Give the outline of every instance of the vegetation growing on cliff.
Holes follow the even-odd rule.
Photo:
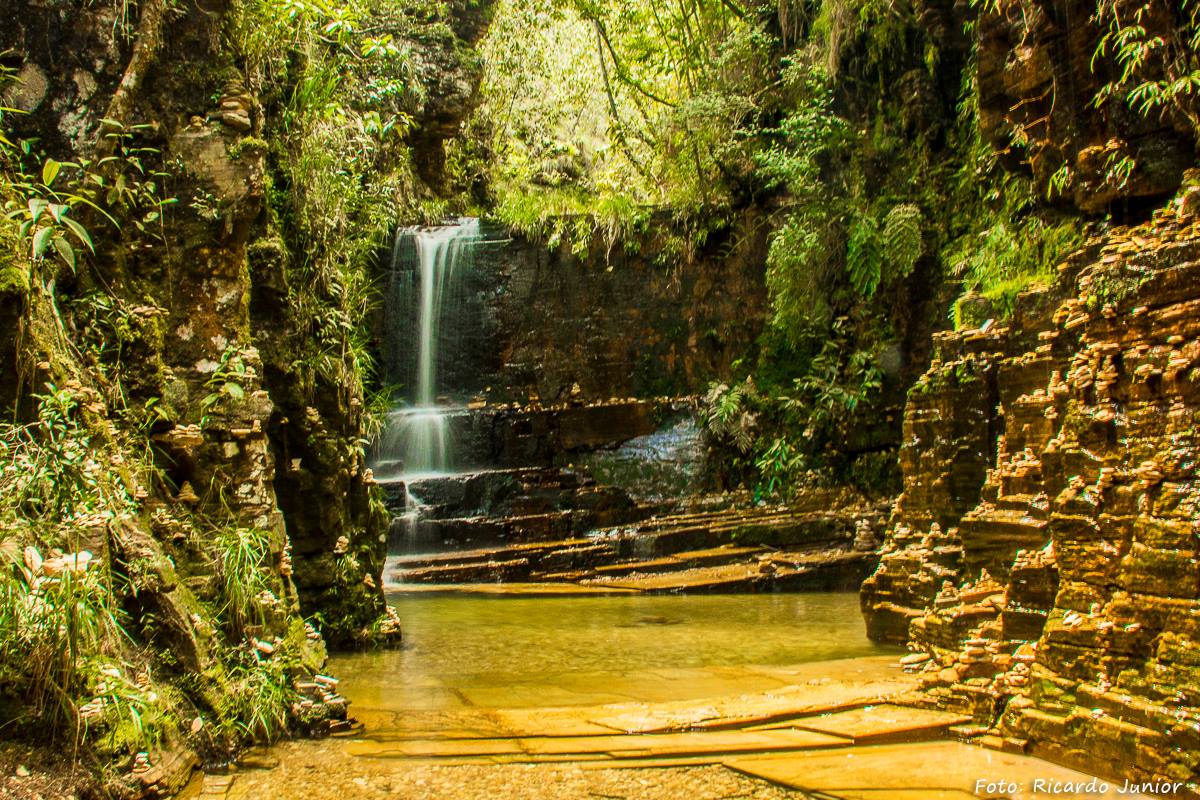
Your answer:
[[[267,283],[265,269],[279,268],[283,307],[256,309],[287,329],[277,345],[287,379],[269,386],[278,406],[305,422],[305,405],[318,406],[330,419],[312,466],[329,458],[333,474],[361,476],[367,420],[363,386],[371,368],[363,341],[370,291],[367,267],[392,222],[399,196],[414,210],[431,195],[417,186],[404,137],[421,102],[410,34],[451,46],[455,39],[440,3],[380,3],[368,9],[249,0],[225,18],[200,12],[150,19],[154,43],[141,40],[144,25],[103,29],[113,51],[160,59],[161,38],[200,36],[205,46],[170,56],[173,67],[122,85],[121,120],[102,117],[110,96],[97,91],[66,127],[56,116],[31,113],[39,104],[4,66],[0,94],[27,107],[0,111],[0,319],[13,326],[0,354],[13,373],[0,382],[0,724],[12,735],[66,743],[103,768],[105,789],[121,796],[178,776],[158,769],[160,754],[187,750],[223,759],[243,744],[325,726],[337,709],[294,688],[322,667],[324,644],[316,629],[301,618],[289,544],[277,509],[266,432],[273,406],[264,387],[278,363],[264,365],[257,344],[270,353],[271,333],[251,312],[251,289]],[[364,499],[366,525],[346,513],[345,546],[324,620],[328,638],[346,642],[381,627],[382,597],[369,581],[379,547],[376,516]],[[36,78],[45,63],[32,45],[20,56]],[[216,106],[210,117],[188,116],[198,103]],[[266,225],[256,215],[263,194],[271,201]],[[260,225],[261,238],[246,246],[247,230]]]
[[[28,119],[4,108],[0,126],[0,317],[6,328],[0,462],[0,725],[86,746],[127,772],[141,752],[176,741],[210,754],[319,721],[294,684],[319,668],[323,645],[301,611],[333,642],[364,641],[381,629],[384,528],[365,468],[364,445],[372,432],[368,314],[372,304],[371,263],[397,221],[437,220],[472,201],[517,229],[582,251],[598,230],[608,245],[634,246],[657,217],[665,269],[727,235],[738,212],[754,207],[771,235],[764,268],[773,312],[757,348],[708,393],[703,415],[731,478],[755,485],[759,498],[785,497],[806,480],[850,482],[872,491],[894,490],[899,409],[936,325],[975,326],[1010,315],[1016,294],[1050,277],[1081,236],[1082,217],[1134,192],[1152,199],[1163,193],[1127,141],[1077,142],[1041,118],[1001,127],[983,104],[973,24],[1003,3],[975,2],[966,16],[931,21],[914,3],[853,0],[497,1],[478,96],[473,41],[487,23],[487,4],[381,0],[360,4],[291,0],[239,0],[226,16],[191,7],[94,3],[74,47],[121,63],[54,77],[57,95],[28,99]],[[1195,1],[1097,2],[1092,67],[1099,90],[1084,102],[1099,113],[1160,122],[1195,146],[1200,92],[1200,6]],[[43,34],[20,57],[35,78],[54,61]],[[460,137],[460,119],[475,101],[483,103]],[[291,541],[306,547],[292,580]],[[70,10],[50,5],[65,34]],[[16,76],[0,72],[0,97]]]
[[[920,366],[895,359],[943,315],[964,326],[1007,315],[1017,292],[1051,275],[1058,260],[1078,242],[1078,223],[1045,207],[1029,179],[1013,174],[979,135],[973,55],[969,43],[950,30],[921,24],[912,5],[856,0],[730,3],[711,0],[610,5],[562,0],[501,4],[484,50],[483,106],[471,122],[476,151],[463,153],[461,164],[486,175],[500,219],[550,242],[585,247],[598,227],[609,241],[634,241],[656,207],[675,214],[673,257],[688,258],[741,207],[770,208],[771,244],[766,266],[773,316],[756,357],[748,354],[736,379],[747,391],[714,395],[739,398],[757,421],[748,441],[732,442],[719,421],[710,430],[726,446],[731,470],[773,495],[813,467],[845,476],[859,458],[874,463],[896,444],[895,437],[852,436],[865,420],[898,413],[904,387]]]

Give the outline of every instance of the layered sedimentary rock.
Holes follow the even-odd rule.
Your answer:
[[[930,605],[945,580],[956,580],[961,569],[962,549],[954,527],[963,514],[977,503],[979,492],[992,459],[997,422],[994,411],[997,393],[994,365],[990,356],[997,344],[996,336],[982,333],[968,338],[943,334],[935,337],[935,353],[931,368],[911,390],[903,424],[903,440],[900,453],[905,488],[894,509],[879,569],[862,587],[862,598],[872,639],[899,643],[907,640],[909,621]]]
[[[598,232],[582,255],[565,243],[553,247],[485,224],[482,243],[473,252],[469,274],[460,275],[459,313],[470,320],[469,331],[459,331],[453,358],[441,357],[441,380],[458,395],[482,395],[494,401],[537,399],[546,403],[563,403],[576,396],[592,402],[612,397],[699,394],[711,379],[728,376],[731,363],[751,349],[767,317],[767,294],[763,269],[768,229],[757,210],[744,211],[727,230],[712,234],[710,245],[687,259],[669,251],[672,223],[666,216],[651,225],[651,231],[613,245]],[[413,351],[396,355],[398,363],[416,363],[416,319],[384,319],[381,313],[375,321],[376,337],[382,342],[387,326],[412,326]]]
[[[857,586],[876,563],[875,543],[884,517],[876,507],[863,505],[817,511],[778,507],[744,508],[737,501],[745,498],[727,496],[672,510],[642,506],[625,512],[640,512],[638,522],[597,530],[584,529],[569,537],[563,530],[557,539],[509,539],[509,544],[454,552],[400,557],[391,561],[395,568],[389,578],[408,584],[491,583],[501,581],[581,586],[589,589],[631,592],[745,592],[777,590],[844,590]],[[504,518],[480,521],[502,526]]]
[[[996,449],[973,507],[958,514],[953,527],[922,534],[933,524],[931,509],[916,501],[953,470],[941,437],[924,460],[909,454],[905,460],[906,496],[897,508],[878,572],[864,585],[864,607],[873,636],[896,641],[903,637],[931,658],[922,663],[931,702],[969,712],[1010,746],[1118,777],[1196,781],[1200,759],[1200,673],[1193,653],[1200,626],[1196,461],[1200,415],[1200,227],[1176,203],[1141,227],[1114,230],[1062,265],[1055,288],[1021,297],[1019,318],[1007,331],[969,332],[941,341],[941,360],[911,395],[906,431],[915,431],[932,412],[949,431],[999,424]],[[961,347],[985,342],[979,368],[995,376],[994,402],[954,402],[957,385],[946,377],[966,362]]]
[[[1147,42],[1156,41],[1163,50],[1180,35],[1182,7],[1168,0],[1144,3],[1125,0],[1101,4],[1086,0],[1001,0],[981,8],[976,26],[980,126],[983,137],[1008,158],[1025,157],[1042,187],[1049,187],[1052,174],[1071,175],[1069,192],[1075,205],[1086,211],[1099,211],[1129,198],[1159,198],[1170,194],[1179,184],[1181,172],[1194,162],[1194,130],[1182,112],[1135,114],[1119,93],[1104,103],[1096,102],[1107,82],[1115,79],[1128,63],[1117,64],[1113,54],[1123,46],[1110,41],[1103,47],[1100,39],[1110,32],[1107,20],[1114,18],[1139,27]],[[1144,59],[1148,74],[1162,54],[1151,44],[1137,57]],[[1122,161],[1133,168],[1126,178],[1112,168]]]
[[[586,476],[553,467],[488,470],[412,481],[381,483],[388,508],[392,513],[391,551],[421,552],[572,537],[597,528],[637,521],[649,516],[656,508],[635,503],[626,493],[616,487],[600,485]]]
[[[455,444],[455,463],[460,468],[507,467],[549,465],[602,448],[614,447],[628,440],[653,433],[663,418],[680,402],[667,398],[644,400],[632,398],[610,398],[596,403],[568,402],[553,404],[499,404],[480,407],[450,418],[450,435]]]

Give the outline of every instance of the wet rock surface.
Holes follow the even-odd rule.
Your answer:
[[[520,594],[535,585],[647,592],[853,589],[872,571],[886,503],[874,504],[851,492],[812,490],[788,506],[755,505],[745,493],[707,495],[695,493],[705,456],[686,399],[614,400],[590,403],[481,405],[463,411],[454,423],[460,430],[487,431],[482,447],[471,448],[471,438],[455,437],[456,461],[532,464],[380,481],[392,522],[388,582],[434,586],[506,583],[510,594]],[[628,483],[630,487],[601,485],[589,473],[597,465],[603,474]],[[578,459],[579,468],[548,465]],[[656,476],[668,481],[653,486]]]
[[[863,526],[882,528],[882,514],[875,508],[845,509],[839,512],[805,512],[782,507],[730,508],[674,512],[626,525],[591,531],[585,536],[447,553],[395,557],[389,561],[388,580],[409,584],[448,584],[508,582],[563,584],[646,592],[708,591],[755,591],[777,589],[854,589],[874,567],[876,559],[874,551],[854,548]]]
[[[670,223],[661,227],[662,233],[634,235],[629,241],[610,243],[599,230],[584,254],[575,253],[568,241],[548,250],[545,243],[485,226],[483,244],[457,303],[469,311],[476,328],[444,347],[438,361],[447,383],[468,396],[478,393],[495,401],[535,398],[547,403],[565,402],[575,393],[591,402],[615,395],[644,397],[700,393],[711,379],[728,375],[732,361],[750,349],[767,317],[767,293],[761,265],[766,255],[768,226],[762,225],[761,210],[747,209],[725,229],[713,233],[702,250],[686,260],[665,256],[676,268],[665,271],[657,261],[669,248]],[[395,320],[378,317],[374,325],[380,342]],[[416,319],[403,323],[412,327],[409,338],[416,339]],[[411,356],[399,355],[399,363],[415,363]]]
[[[545,540],[557,536],[569,538],[596,528],[637,521],[653,513],[654,507],[637,504],[617,487],[602,486],[587,477],[568,471],[549,468],[492,470],[402,482],[382,483],[386,503],[394,515],[391,536],[394,552],[423,552]],[[419,509],[413,517],[408,512],[414,503]]]
[[[1090,782],[1091,776],[1032,759],[954,741],[954,730],[966,716],[902,704],[913,683],[887,656],[743,671],[741,683],[775,684],[770,690],[731,695],[699,689],[696,697],[568,707],[468,708],[448,712],[404,714],[393,722],[369,712],[366,727],[351,738],[334,738],[321,743],[284,743],[270,752],[270,767],[209,776],[186,797],[279,798],[365,797],[462,798],[509,796],[527,798],[726,798],[922,796],[929,797],[988,796],[976,783],[982,776],[1012,783],[1011,797],[1034,797],[1033,780]],[[1117,797],[1115,785],[1093,794]]]
[[[1144,226],[1113,230],[1064,263],[1054,288],[1020,298],[1013,328],[963,333],[940,342],[941,356],[911,395],[906,425],[905,496],[897,506],[878,569],[861,593],[869,630],[878,640],[909,641],[918,654],[907,668],[923,672],[930,703],[970,714],[1000,747],[1037,754],[1116,778],[1183,780],[1194,795],[1197,777],[1195,729],[1200,720],[1193,649],[1200,592],[1196,537],[1197,361],[1200,357],[1200,326],[1194,289],[1200,276],[1200,229],[1170,207]],[[965,424],[1001,426],[994,457],[978,438],[970,441],[973,477],[982,463],[987,470],[969,510],[934,524],[923,499],[955,471],[945,435],[922,453],[913,435],[927,419],[955,432]],[[967,370],[995,376],[994,406],[953,401]]]

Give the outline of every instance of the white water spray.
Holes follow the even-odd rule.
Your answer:
[[[431,228],[405,229],[398,232],[392,259],[393,280],[401,272],[399,262],[406,239],[416,246],[416,277],[419,287],[415,384],[410,396],[412,405],[391,411],[379,445],[376,469],[381,479],[411,478],[447,473],[453,466],[447,415],[459,409],[438,405],[438,358],[448,306],[456,300],[455,288],[463,273],[471,267],[474,246],[480,241],[480,222],[476,219],[464,219],[456,224]]]

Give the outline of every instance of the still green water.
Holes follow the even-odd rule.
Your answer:
[[[390,712],[593,704],[639,700],[675,699],[764,690],[780,685],[779,666],[899,652],[872,644],[865,635],[856,593],[672,596],[631,595],[516,598],[477,596],[392,594],[390,598],[403,620],[406,643],[402,649],[334,656],[328,670],[341,678],[341,691],[355,703],[354,710]]]

